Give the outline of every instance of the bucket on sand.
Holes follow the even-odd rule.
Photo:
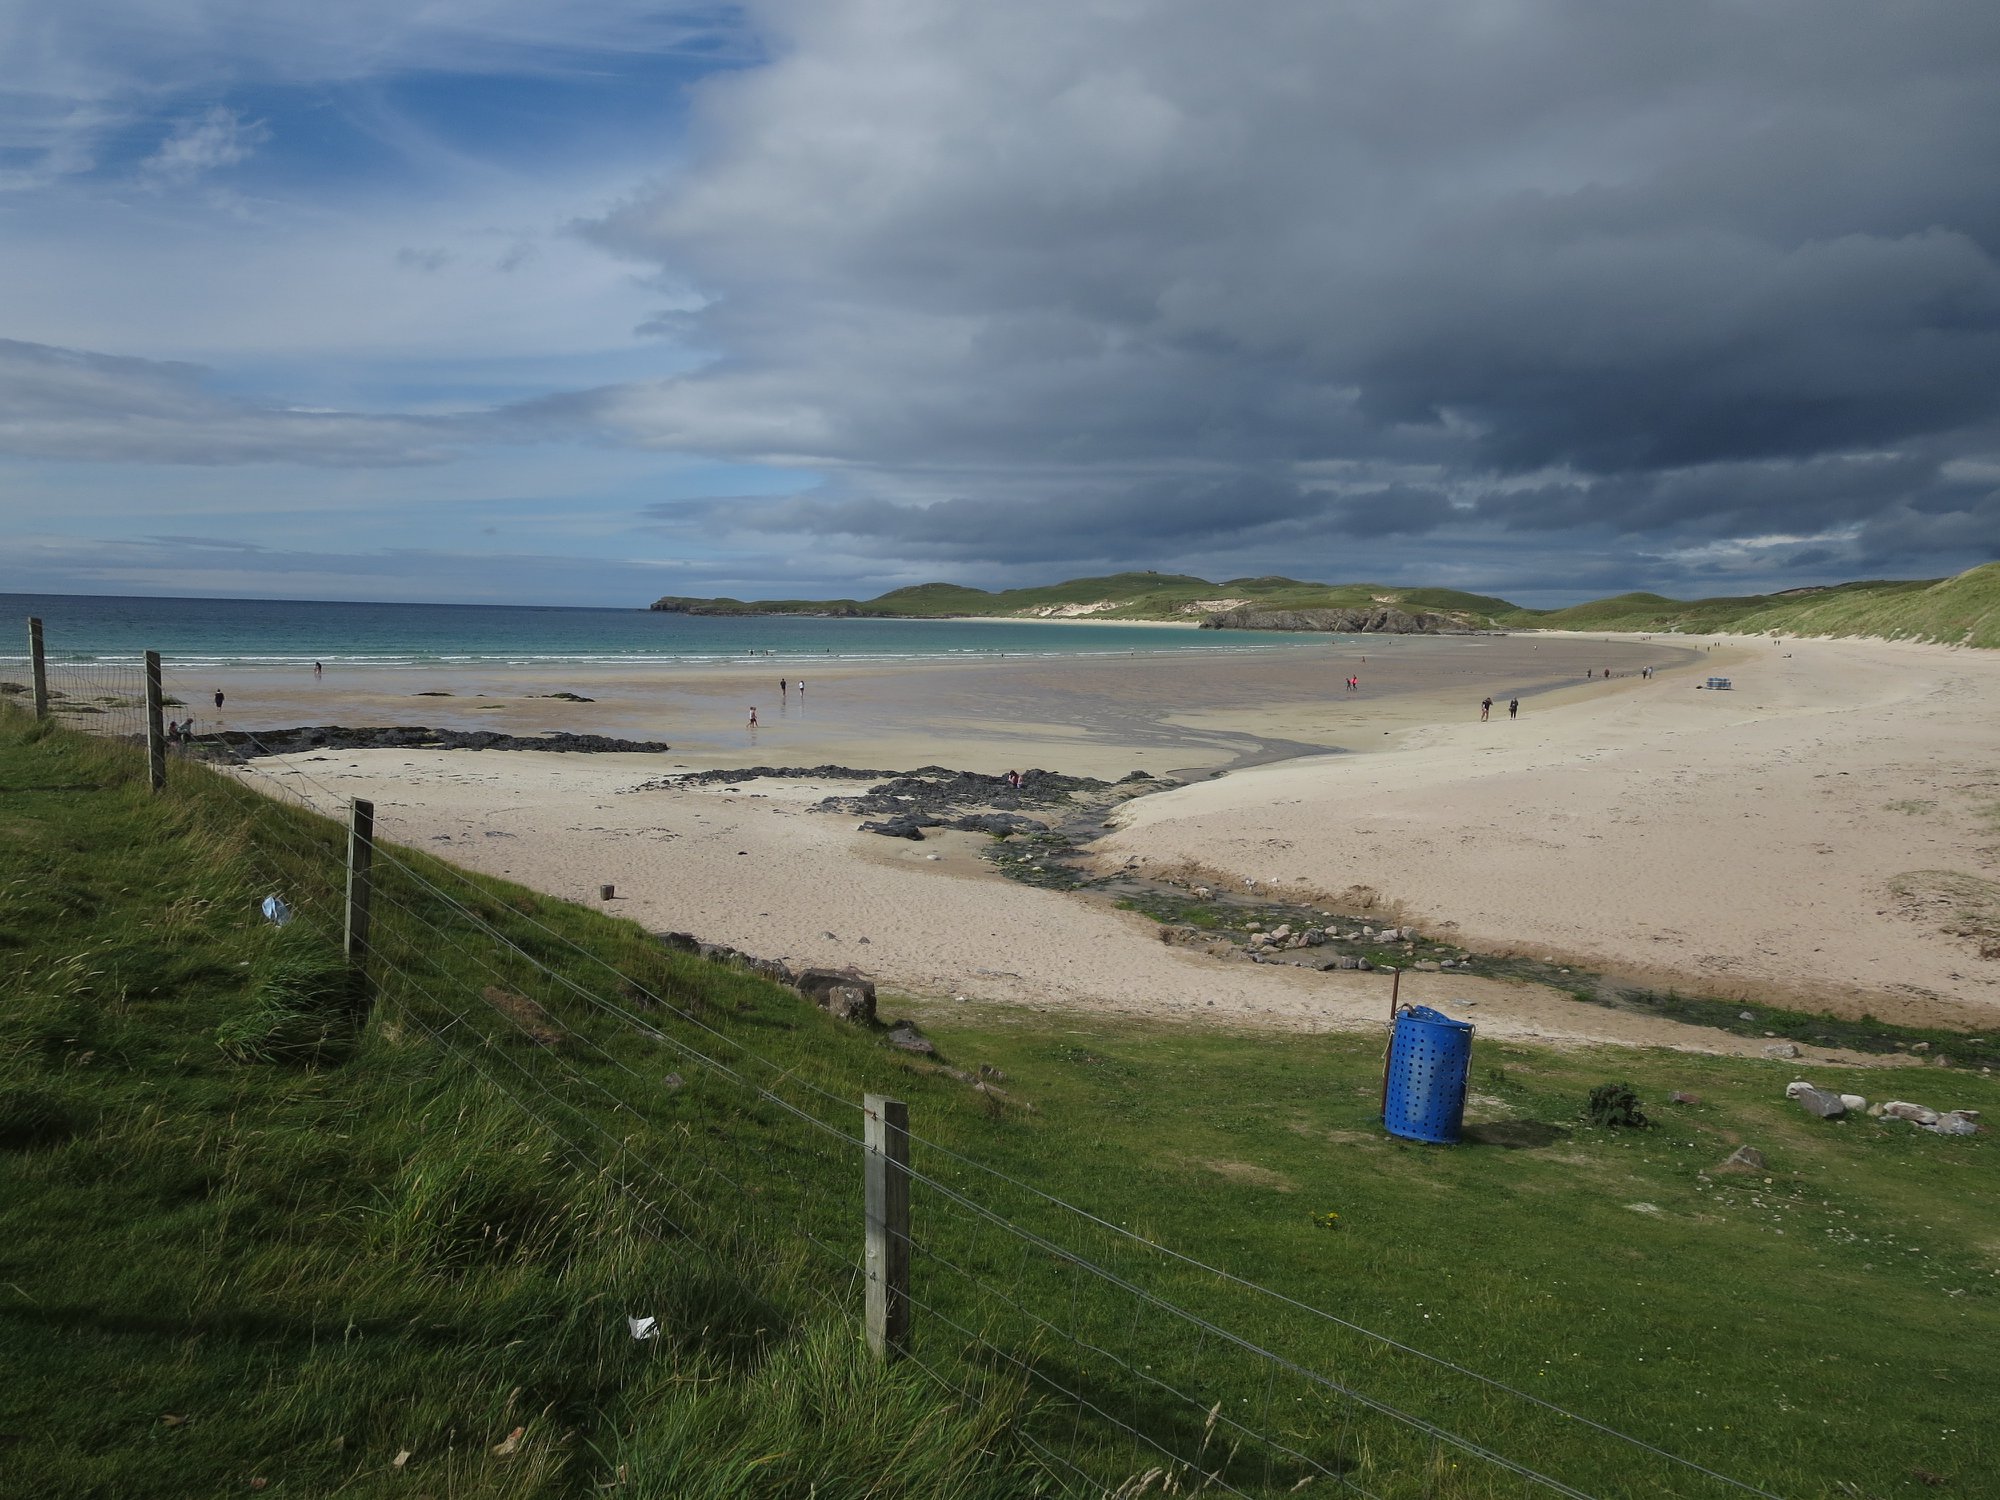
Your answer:
[[[1474,1027],[1468,1022],[1455,1020],[1427,1006],[1408,1006],[1397,1014],[1391,1040],[1384,1101],[1384,1125],[1392,1135],[1430,1143],[1455,1144],[1460,1141]]]
[[[600,888],[600,899],[608,901],[615,897],[615,884],[603,884]]]

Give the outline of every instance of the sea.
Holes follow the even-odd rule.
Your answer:
[[[0,630],[0,664],[25,660],[28,617],[43,620],[46,651],[72,661],[135,661],[149,648],[181,666],[282,667],[312,663],[389,669],[461,664],[525,667],[688,662],[925,659],[1150,655],[1183,652],[1260,652],[1282,649],[1297,638],[1250,631],[1175,629],[1110,623],[822,618],[791,616],[699,616],[630,609],[533,606],[16,594],[0,594]]]

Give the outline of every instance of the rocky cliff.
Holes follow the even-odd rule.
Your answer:
[[[1202,628],[1357,633],[1418,634],[1475,634],[1477,629],[1458,616],[1429,611],[1408,611],[1388,606],[1342,609],[1275,609],[1247,606],[1221,611],[1202,620]]]

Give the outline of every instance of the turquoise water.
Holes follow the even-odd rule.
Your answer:
[[[17,660],[26,652],[26,616],[43,618],[47,650],[74,658],[130,661],[149,648],[182,666],[283,666],[321,661],[330,666],[419,667],[445,664],[542,665],[746,660],[947,659],[968,656],[1063,656],[1280,650],[1290,639],[1260,632],[1182,630],[1108,624],[691,616],[618,609],[0,594],[0,661]]]

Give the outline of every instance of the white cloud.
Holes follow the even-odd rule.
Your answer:
[[[281,462],[330,466],[438,463],[456,455],[479,432],[472,422],[281,408],[228,398],[205,388],[202,371],[194,366],[118,357],[0,339],[0,452],[17,456],[134,463],[216,465]]]
[[[196,118],[182,120],[143,164],[142,171],[156,180],[183,185],[211,172],[241,164],[270,139],[270,129],[263,121],[246,121],[236,112],[218,104]]]

